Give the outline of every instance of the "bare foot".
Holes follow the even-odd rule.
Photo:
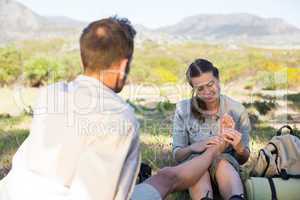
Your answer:
[[[229,114],[225,114],[222,118],[221,121],[221,125],[222,129],[226,129],[224,128],[230,129],[234,129],[235,127],[235,123],[233,119]]]

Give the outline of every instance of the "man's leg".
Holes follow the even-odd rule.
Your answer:
[[[190,195],[193,200],[199,200],[205,198],[203,197],[213,198],[213,191],[212,189],[210,175],[208,171],[206,171],[202,177],[195,183],[197,184],[192,185],[189,189],[189,191]]]
[[[155,175],[146,180],[144,183],[148,184],[152,186],[159,192],[162,199],[163,199],[169,194],[176,191],[181,191],[188,188],[193,185],[202,177],[209,167],[214,157],[220,153],[219,147],[211,147],[199,156],[177,166],[171,167],[166,167],[162,169]]]
[[[225,200],[227,200],[234,195],[239,195],[244,194],[244,192],[242,182],[240,177],[238,173],[234,167],[226,160],[221,160],[218,164],[215,175],[219,190],[222,196]]]

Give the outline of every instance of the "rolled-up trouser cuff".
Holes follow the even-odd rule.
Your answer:
[[[158,190],[151,185],[149,184],[143,183],[135,186],[133,193],[131,197],[131,200],[162,200],[162,199]]]

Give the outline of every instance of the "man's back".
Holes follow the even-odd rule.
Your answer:
[[[81,76],[67,84],[62,82],[51,85],[42,90],[34,110],[34,116],[29,137],[25,141],[14,156],[12,170],[6,179],[6,186],[11,190],[8,195],[13,195],[12,200],[23,199],[45,199],[45,193],[52,193],[51,200],[64,198],[81,199],[127,199],[130,192],[136,176],[139,159],[138,125],[131,109],[125,102],[112,91],[97,80],[86,76]]]

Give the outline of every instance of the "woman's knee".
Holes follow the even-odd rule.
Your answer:
[[[232,181],[238,181],[240,178],[238,171],[235,168],[231,163],[226,160],[220,160],[216,167],[216,171],[214,176],[218,184],[222,183],[223,182],[225,184]]]
[[[216,168],[216,174],[221,174],[221,175],[231,170],[234,170],[234,167],[226,160],[220,160],[217,165]]]

